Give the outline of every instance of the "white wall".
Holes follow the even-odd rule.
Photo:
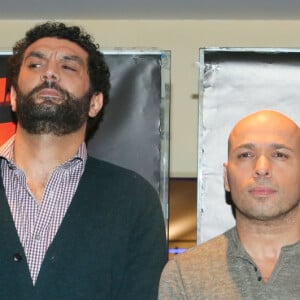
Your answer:
[[[105,49],[110,49],[118,47],[125,48],[156,48],[166,50],[171,50],[171,81],[172,87],[171,106],[170,177],[196,177],[197,171],[198,99],[198,69],[196,63],[199,59],[199,48],[206,47],[300,47],[300,20],[290,21],[218,21],[214,20],[204,21],[184,21],[180,20],[160,21],[98,20],[63,20],[68,23],[81,25],[94,35],[97,42]],[[16,40],[22,38],[25,31],[40,21],[0,21],[0,50],[10,50]]]

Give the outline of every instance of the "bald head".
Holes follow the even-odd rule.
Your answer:
[[[238,137],[247,136],[249,140],[258,138],[258,136],[265,138],[275,133],[281,134],[292,139],[298,143],[300,143],[300,129],[298,125],[293,121],[289,118],[283,114],[276,111],[268,110],[262,110],[249,115],[242,119],[235,125],[230,134],[228,142],[228,152],[230,153],[234,143]]]

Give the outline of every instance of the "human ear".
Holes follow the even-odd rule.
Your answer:
[[[103,94],[101,93],[96,93],[98,94],[93,94],[93,96],[91,98],[89,112],[89,117],[93,118],[94,117],[97,115],[102,108],[103,106]]]
[[[224,183],[224,187],[227,192],[230,192],[230,187],[228,179],[228,163],[224,163],[223,166],[223,173]]]
[[[10,102],[11,108],[13,112],[16,112],[17,107],[16,102],[16,91],[14,87],[12,86],[11,85],[10,92]]]

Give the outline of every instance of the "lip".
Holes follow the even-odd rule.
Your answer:
[[[45,88],[38,92],[38,96],[47,97],[59,97],[61,96],[59,92],[55,89],[51,88]]]
[[[43,89],[37,93],[37,98],[45,100],[54,101],[61,101],[62,97],[60,93],[60,92],[55,89],[51,88],[47,88]]]
[[[249,191],[250,194],[256,197],[267,197],[273,195],[276,191],[274,189],[266,187],[253,187],[255,188],[251,188]]]

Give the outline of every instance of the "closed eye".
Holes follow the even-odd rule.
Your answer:
[[[75,68],[69,65],[63,65],[62,68],[68,70],[76,72],[77,70],[77,68]]]

